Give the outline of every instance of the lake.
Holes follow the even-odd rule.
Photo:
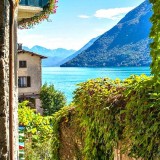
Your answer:
[[[90,79],[101,77],[101,78],[108,77],[112,79],[120,78],[122,80],[128,77],[133,74],[139,75],[143,74],[150,75],[150,68],[148,67],[124,67],[104,68],[90,68],[72,67],[43,67],[42,70],[42,83],[43,85],[46,81],[49,84],[54,84],[55,88],[63,92],[67,98],[67,103],[69,103],[72,101],[73,93],[72,95],[73,92],[76,88],[76,84],[86,81]]]

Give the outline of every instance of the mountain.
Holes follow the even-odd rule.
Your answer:
[[[82,52],[84,51],[92,45],[100,36],[97,37],[92,39],[85,45],[79,50],[70,56],[66,58],[62,61],[61,60],[60,66],[67,62],[71,60],[81,53]]]
[[[49,58],[43,60],[42,62],[42,66],[49,66],[47,67],[55,66],[59,66],[59,63],[65,59],[66,58],[70,56],[77,51],[73,50],[69,50],[61,48],[55,49],[48,49],[44,47],[36,45],[36,46],[31,47],[33,48],[29,48],[25,46],[23,46],[23,49],[26,50],[34,52],[38,54],[44,55],[45,56]]]
[[[151,7],[151,5],[148,0],[146,0],[140,5],[128,13],[124,18],[120,20],[118,24],[113,27],[113,28],[106,32],[97,39],[91,46],[74,58],[61,66],[64,67],[94,67],[115,66],[147,66],[150,64],[151,60],[149,53],[150,52],[149,45],[151,41],[149,38],[150,28],[151,28],[151,24],[149,20],[152,14]]]

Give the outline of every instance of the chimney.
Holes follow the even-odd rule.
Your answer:
[[[18,43],[18,50],[22,50],[22,43]]]

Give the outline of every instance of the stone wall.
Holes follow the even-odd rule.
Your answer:
[[[0,134],[0,158],[1,160],[5,160],[8,159],[9,155],[9,6],[9,2],[4,0],[2,0],[0,6],[0,127],[1,125]]]
[[[13,142],[14,144],[13,153],[14,151],[13,155],[14,157],[13,158],[14,160],[18,160],[19,152],[18,153],[19,149],[19,145],[18,142],[19,138],[18,133],[18,77],[17,56],[17,21],[18,9],[16,6],[16,9],[14,11],[14,25],[13,42],[13,47],[14,53],[12,58],[13,60],[13,92],[14,90],[13,97]]]
[[[9,159],[10,151],[9,131],[9,37],[9,18],[10,20],[9,14],[10,8],[9,1],[7,0],[1,0],[0,5],[0,160],[7,160]],[[13,160],[17,160],[18,158],[18,135],[17,110],[17,97],[16,76],[16,72],[14,69],[13,78],[13,82],[14,82],[12,90],[13,90],[13,108],[14,114],[13,119],[13,127],[14,129],[13,134],[14,138],[13,141],[14,145],[13,149],[14,153],[13,156]],[[16,45],[13,45],[13,49],[15,54],[16,54]],[[13,39],[13,43],[16,44],[16,31],[15,33],[15,39]],[[15,56],[13,54],[13,61]],[[16,21],[16,16],[15,18],[15,23]],[[13,66],[15,65],[13,62]]]

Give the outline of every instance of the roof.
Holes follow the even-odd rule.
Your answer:
[[[32,55],[32,56],[36,55],[34,56],[38,56],[42,59],[48,58],[48,57],[35,53],[30,51],[22,50],[18,50],[18,54],[23,53],[21,54],[26,53],[28,53]]]

